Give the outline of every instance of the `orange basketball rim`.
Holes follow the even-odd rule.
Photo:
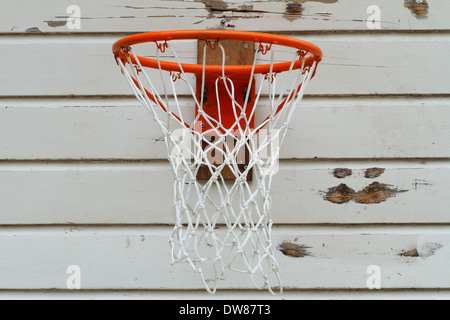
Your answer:
[[[320,62],[322,55],[321,49],[317,46],[306,41],[286,36],[263,33],[239,31],[219,30],[177,30],[175,31],[163,31],[144,33],[129,36],[121,39],[113,45],[113,52],[117,58],[121,59],[124,64],[127,60],[126,55],[126,50],[131,46],[144,43],[153,42],[157,43],[160,49],[163,50],[166,43],[172,40],[179,40],[196,39],[209,41],[213,47],[218,41],[225,40],[250,41],[261,44],[259,48],[261,51],[268,50],[273,45],[278,45],[297,49],[300,55],[310,53],[305,62],[306,66],[311,66],[315,61]],[[257,65],[253,69],[253,65],[226,66],[225,71],[227,75],[238,74],[251,74],[252,70],[256,74],[264,74],[272,72],[277,73],[286,71],[291,68],[291,62],[281,62],[281,63]],[[184,72],[201,75],[204,71],[206,75],[220,75],[223,71],[222,66],[216,65],[208,65],[203,71],[203,65],[181,63]],[[140,62],[143,66],[156,69],[161,68],[166,71],[181,72],[180,64],[174,62],[162,61],[158,62],[158,60],[149,58],[139,57]],[[303,65],[300,58],[295,64],[293,69],[298,69]]]

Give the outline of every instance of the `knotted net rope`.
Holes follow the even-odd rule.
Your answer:
[[[201,81],[201,97],[197,96],[189,74],[185,73],[174,46],[168,41],[161,43],[155,42],[159,69],[146,70],[132,47],[125,48],[126,60],[116,59],[136,97],[150,112],[162,131],[168,152],[168,158],[174,174],[173,203],[175,214],[175,225],[169,241],[171,249],[172,263],[187,262],[200,276],[207,291],[214,294],[227,269],[249,275],[256,288],[282,292],[282,286],[272,241],[271,192],[272,176],[277,172],[280,148],[295,110],[299,105],[307,85],[314,73],[317,63],[310,66],[304,65],[308,52],[300,51],[294,52],[291,66],[282,80],[272,69],[277,51],[272,46],[260,44],[256,49],[248,87],[255,86],[255,98],[253,110],[249,110],[249,89],[245,95],[244,103],[238,103],[237,95],[242,93],[236,92],[234,82],[226,73],[226,51],[219,41],[213,44],[222,51],[222,74],[215,80],[218,117],[212,116],[204,109],[205,63]],[[235,121],[233,125],[224,128],[221,117],[221,99],[217,89],[219,85],[223,85],[230,100]],[[162,54],[169,54],[178,64],[181,72],[176,73],[163,70],[160,63]],[[255,66],[262,57],[270,61],[270,72],[266,74],[254,74]],[[204,181],[196,178],[201,167],[206,167],[211,177]],[[186,96],[198,112],[186,112]],[[232,173],[234,180],[225,180],[222,174],[226,167]],[[294,63],[303,60],[301,68],[294,69]],[[243,156],[247,152],[247,163],[242,170]],[[203,52],[205,58],[206,49],[210,42],[206,42]],[[203,129],[203,123],[207,123],[208,129]],[[254,180],[248,178],[251,173]]]

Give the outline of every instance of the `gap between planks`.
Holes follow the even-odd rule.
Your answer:
[[[450,30],[434,30],[428,31],[418,30],[392,31],[385,31],[379,30],[377,31],[369,30],[367,31],[316,31],[286,32],[260,32],[269,34],[286,35],[296,38],[301,38],[306,37],[316,41],[327,40],[336,41],[353,39],[355,42],[374,41],[374,37],[378,37],[377,40],[401,42],[409,42],[412,40],[433,41],[442,40],[448,40],[450,35]],[[136,34],[135,32],[128,33],[30,33],[18,34],[0,33],[0,44],[22,44],[27,43],[31,44],[56,43],[72,43],[80,42],[84,44],[91,43],[95,44],[104,43],[113,43],[123,37]],[[185,42],[190,40],[180,40]],[[111,57],[113,56],[111,51]]]
[[[412,35],[414,36],[434,34],[450,35],[450,29],[429,29],[425,30],[423,29],[417,30],[413,29],[409,30],[404,29],[402,30],[384,29],[372,30],[366,29],[368,30],[313,30],[291,31],[287,30],[285,31],[261,30],[256,32],[281,35],[296,36],[304,36],[312,35],[317,36],[356,35],[371,35],[375,36],[390,35]],[[120,38],[140,33],[139,31],[123,32],[101,32],[97,31],[89,32],[77,31],[79,32],[69,31],[63,32],[0,32],[0,37],[7,38],[19,37],[22,38],[36,38],[65,37],[63,38],[72,37],[116,37]],[[193,29],[197,31],[202,29]],[[141,33],[145,32],[143,29]]]
[[[103,169],[107,170],[116,168],[123,169],[150,169],[154,168],[158,169],[165,168],[170,169],[168,160],[164,159],[126,159],[112,158],[110,159],[7,159],[0,159],[0,170],[21,170],[33,167],[49,168],[47,170],[82,169]],[[332,169],[340,165],[344,165],[353,169],[367,169],[368,167],[381,166],[386,169],[411,168],[446,168],[450,167],[450,158],[422,158],[347,158],[343,159],[339,158],[309,158],[279,159],[281,165],[297,165],[303,167],[303,169]]]
[[[261,291],[256,290],[234,289],[222,289],[213,296],[205,292],[201,289],[195,290],[190,290],[180,289],[176,290],[160,289],[85,289],[79,290],[57,289],[0,289],[0,300],[21,299],[25,300],[34,299],[62,299],[66,300],[103,299],[133,299],[141,299],[164,300],[168,299],[189,300],[195,299],[208,300],[238,300],[242,299],[246,300],[250,299],[261,300]],[[417,299],[426,300],[435,299],[439,300],[446,299],[450,299],[450,289],[434,289],[388,288],[381,290],[357,289],[299,289],[285,288],[282,296],[276,296],[268,295],[264,296],[264,300],[272,300],[309,299],[318,300],[341,299],[339,300],[354,299],[361,300],[368,299],[373,300],[378,299],[382,300],[391,299]]]
[[[276,234],[298,234],[303,236],[322,235],[363,235],[361,236],[376,235],[450,235],[450,223],[444,224],[414,224],[410,225],[406,224],[371,224],[300,224],[296,225],[280,224],[273,225],[273,232]],[[57,225],[0,225],[0,236],[18,236],[22,235],[45,236],[98,236],[121,235],[127,236],[131,235],[164,236],[170,236],[173,229],[173,225],[119,225],[67,224],[63,225],[59,224]]]

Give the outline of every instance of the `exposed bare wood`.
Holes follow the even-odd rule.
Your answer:
[[[255,50],[253,42],[244,41],[224,40],[220,41],[221,49],[218,42],[207,42],[204,40],[198,40],[197,63],[200,65],[222,65],[224,62],[223,54],[225,53],[225,65],[252,65],[254,61]],[[222,119],[231,119],[230,124],[223,122],[224,126],[231,125],[234,121],[234,117],[232,111],[232,102],[225,89],[219,89],[223,87],[222,81],[218,83],[218,89],[221,94],[220,98],[221,111],[218,107],[216,91],[216,77],[210,78],[205,79],[205,87],[202,93],[202,80],[197,78],[196,87],[197,97],[199,101],[203,101],[203,108],[206,113],[218,120],[220,111]],[[233,80],[236,93],[235,100],[243,106],[247,92],[249,80],[247,78],[241,79],[238,78]],[[212,174],[210,170],[207,166],[201,166],[197,173],[197,179],[202,180],[206,180],[210,179]],[[234,180],[236,177],[231,168],[227,165],[221,171],[221,175],[224,180]],[[243,163],[237,165],[240,172],[244,172],[247,168],[250,160],[250,152],[246,149]],[[251,100],[255,101],[254,84],[249,96],[248,113],[254,109]],[[250,182],[253,178],[253,168],[247,174],[246,179]],[[203,145],[203,149],[208,148],[208,142],[204,140]],[[216,166],[222,163],[212,163]],[[211,137],[211,142],[216,137]],[[205,128],[206,131],[211,128]],[[205,62],[204,59],[204,51],[205,53]]]
[[[370,168],[365,171],[365,177],[371,179],[377,178],[383,174],[385,170],[384,168]]]
[[[333,170],[333,175],[337,178],[342,179],[344,178],[352,175],[352,170],[347,168],[337,168]]]

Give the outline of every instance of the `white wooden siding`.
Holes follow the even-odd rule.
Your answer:
[[[189,264],[178,264],[169,268],[170,256],[166,234],[171,232],[169,227],[82,227],[52,227],[13,229],[5,228],[0,235],[0,252],[6,261],[0,267],[1,275],[0,282],[5,289],[66,289],[67,266],[78,265],[82,270],[82,289],[161,289],[202,289],[202,283],[185,276],[190,270]],[[275,227],[274,232],[274,242],[277,247],[285,240],[307,246],[308,257],[298,258],[284,255],[278,251],[276,256],[282,266],[281,277],[293,289],[365,289],[368,276],[367,268],[372,265],[379,265],[383,272],[381,280],[384,288],[422,289],[431,287],[445,289],[450,287],[450,271],[447,266],[449,255],[448,247],[450,240],[448,228],[394,228],[380,228],[292,227]],[[244,274],[222,281],[221,288],[231,287],[250,290],[253,285]],[[405,257],[400,254],[415,248],[422,257]]]
[[[381,30],[447,30],[450,26],[447,15],[450,9],[450,5],[447,1],[437,0],[426,0],[427,6],[415,10],[404,1],[376,0],[340,1],[336,0],[324,1],[300,1],[300,6],[293,7],[298,9],[289,11],[289,1],[252,0],[216,1],[177,0],[173,1],[159,0],[146,1],[138,0],[129,0],[125,2],[118,0],[102,0],[93,2],[89,0],[74,0],[69,3],[56,0],[44,0],[37,2],[26,0],[18,0],[3,4],[0,16],[0,32],[12,33],[37,32],[65,33],[69,31],[66,24],[69,15],[66,8],[70,5],[77,5],[81,8],[82,30],[74,30],[79,33],[90,32],[106,33],[113,32],[141,32],[153,30],[202,29],[225,27],[238,30],[281,31],[329,31],[342,30],[349,31],[360,30],[367,31],[368,7],[377,4],[381,9]],[[16,13],[18,7],[27,7],[20,14]],[[414,15],[419,13],[419,19]]]
[[[208,298],[196,276],[186,265],[170,266],[168,239],[173,221],[172,204],[172,175],[165,159],[166,151],[159,132],[152,119],[133,97],[112,56],[111,45],[124,35],[154,30],[223,28],[238,30],[267,31],[312,41],[324,50],[324,58],[295,117],[281,153],[280,170],[273,183],[274,246],[286,292],[282,298],[449,298],[450,191],[450,70],[449,1],[428,0],[414,6],[413,1],[370,0],[352,1],[166,1],[161,0],[94,1],[20,0],[3,3],[0,18],[0,90],[0,298],[42,297],[55,298]],[[221,284],[217,298],[281,298],[255,292],[247,278],[230,274]],[[68,265],[81,266],[83,292],[66,291]],[[367,268],[372,265],[380,266],[382,290],[367,290]],[[68,5],[78,5],[81,10],[81,28],[73,31],[67,27]],[[368,5],[378,5],[381,10],[381,30],[368,30]],[[279,247],[284,241],[306,247],[306,257],[284,256]],[[186,43],[180,48],[183,59],[195,60],[195,47]],[[336,189],[354,190],[353,198],[344,203]],[[183,97],[182,104],[187,113],[193,110],[192,102]],[[376,185],[382,189],[367,196],[366,187]],[[376,177],[366,177],[369,168],[378,168]],[[359,203],[357,198],[363,194],[373,203]],[[345,169],[350,175],[338,176],[335,169]]]
[[[291,224],[381,224],[450,223],[450,216],[445,208],[450,207],[448,192],[450,177],[450,165],[445,161],[430,161],[423,163],[416,161],[360,161],[347,161],[343,162],[329,161],[281,161],[280,170],[274,178],[272,194],[273,200],[272,216],[276,223]],[[58,224],[168,224],[174,222],[172,192],[173,176],[168,165],[161,161],[128,163],[31,162],[9,162],[0,164],[0,200],[6,209],[0,217],[0,223],[7,225]],[[329,189],[344,183],[358,192],[376,181],[389,185],[393,189],[404,190],[380,203],[364,204],[352,201],[340,205],[325,199]],[[365,178],[365,172],[368,164],[384,168],[385,172],[378,178]],[[344,179],[338,179],[333,174],[334,169],[344,167],[352,169],[352,175]]]
[[[311,159],[316,157],[332,159],[445,158],[450,156],[450,128],[447,123],[450,116],[450,100],[446,97],[398,97],[380,96],[338,97],[306,97],[294,115],[294,119],[280,155],[285,159]],[[0,98],[0,159],[42,160],[121,159],[139,160],[158,159],[166,159],[167,152],[158,127],[153,124],[152,116],[133,98],[50,98],[36,99]],[[182,105],[187,113],[193,113],[193,102],[188,99],[182,99]]]
[[[450,48],[450,35],[429,33],[421,34],[397,34],[375,35],[365,34],[319,34],[295,36],[315,43],[326,53],[319,67],[317,75],[308,87],[308,95],[331,95],[438,94],[449,94],[450,75],[440,63],[447,59]],[[131,90],[121,74],[111,52],[112,45],[121,36],[93,35],[75,35],[71,36],[53,35],[45,36],[37,35],[32,37],[9,36],[0,41],[1,45],[9,49],[0,51],[0,60],[5,62],[1,72],[10,79],[0,88],[0,96],[39,96],[96,95],[129,95]],[[193,57],[196,53],[196,45],[183,46],[178,54],[182,57]],[[186,94],[189,92],[185,89],[178,94]]]

